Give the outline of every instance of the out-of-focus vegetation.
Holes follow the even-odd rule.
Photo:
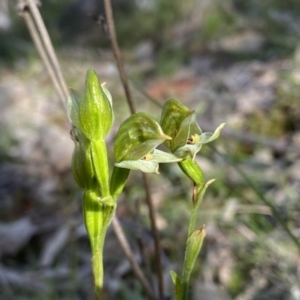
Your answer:
[[[193,298],[201,300],[197,290],[203,287],[224,288],[231,298],[237,300],[300,299],[299,251],[258,194],[265,196],[275,207],[284,221],[299,241],[300,185],[300,102],[299,97],[300,75],[300,2],[296,0],[247,0],[132,1],[127,5],[122,0],[114,2],[116,29],[129,76],[135,80],[131,84],[138,110],[159,114],[157,106],[141,93],[147,93],[161,104],[169,97],[177,98],[196,110],[203,110],[199,122],[205,131],[212,130],[221,122],[227,122],[227,128],[216,145],[217,149],[203,147],[197,159],[207,179],[218,178],[209,188],[199,215],[200,225],[206,224],[207,234],[197,270],[193,279]],[[70,173],[69,160],[72,148],[67,129],[63,128],[64,116],[57,101],[57,97],[41,63],[22,19],[16,14],[10,2],[9,15],[12,23],[11,27],[0,32],[0,107],[0,235],[0,273],[7,279],[1,282],[0,299],[90,299],[92,293],[89,248],[87,239],[82,228],[80,196]],[[128,112],[112,56],[109,42],[93,18],[102,11],[100,6],[89,12],[80,7],[84,1],[43,1],[41,12],[55,46],[68,85],[82,91],[84,74],[89,66],[96,69],[102,81],[106,81],[113,95],[117,126]],[[160,176],[150,176],[164,253],[163,260],[167,279],[169,269],[179,269],[183,258],[190,207],[190,183],[179,175],[179,168],[162,166]],[[152,264],[152,241],[148,228],[147,210],[142,186],[136,184],[141,179],[135,174],[130,178],[118,211],[129,238],[137,253],[142,253],[138,245],[142,244],[148,258],[140,264],[150,273]],[[141,289],[126,264],[112,232],[108,237],[105,253],[107,274],[106,281],[108,299],[145,299]],[[256,190],[239,174],[237,168],[241,169],[255,186]],[[58,251],[48,254],[49,245],[57,245]],[[25,241],[16,245],[15,240]]]

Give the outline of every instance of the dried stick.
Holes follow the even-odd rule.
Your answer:
[[[25,10],[19,13],[24,19],[26,24],[34,43],[37,50],[40,56],[41,57],[47,71],[48,72],[57,92],[64,109],[66,108],[65,102],[65,98],[55,74],[51,66],[51,64],[42,44],[39,36],[37,32],[31,15],[29,11]]]
[[[65,111],[66,111],[66,96],[61,86],[53,68],[53,66],[47,54],[47,51],[41,39],[38,29],[27,4],[28,3],[21,0],[17,4],[18,9],[18,13],[23,17],[32,39],[37,50],[53,83]]]
[[[148,297],[152,300],[156,299],[156,298],[148,282],[134,257],[134,255],[131,249],[127,240],[117,217],[118,216],[114,216],[112,223],[114,230],[115,233],[124,251],[127,258],[130,263],[133,270],[135,274],[141,283]]]
[[[65,97],[65,102],[69,96],[69,92],[67,86],[63,77],[61,69],[55,52],[50,38],[42,18],[36,4],[36,0],[27,0],[28,5],[33,18],[39,31],[42,40],[48,55],[50,59],[57,77],[57,78],[62,89]]]
[[[104,0],[105,11],[108,30],[109,35],[111,42],[113,51],[122,83],[125,92],[126,98],[132,114],[136,111],[135,110],[130,91],[128,83],[127,78],[123,65],[120,51],[116,35],[115,29],[112,9],[110,0]],[[151,229],[153,234],[155,250],[155,256],[156,268],[158,283],[159,296],[162,300],[163,296],[163,289],[164,291],[163,282],[161,259],[160,255],[161,251],[160,242],[156,223],[155,212],[152,199],[149,185],[147,175],[143,173],[143,178],[146,195],[147,204],[149,208],[149,212],[151,223]]]
[[[158,280],[159,295],[160,299],[163,299],[164,288],[163,283],[162,268],[161,261],[161,257],[160,253],[161,253],[160,239],[159,239],[157,227],[156,222],[155,210],[153,206],[153,202],[151,193],[148,180],[148,176],[144,173],[143,172],[143,177],[144,185],[146,193],[146,198],[147,204],[149,208],[149,214],[151,222],[151,230],[153,235],[154,241],[155,255],[155,259],[156,269]]]
[[[111,4],[111,0],[104,0],[105,11],[108,28],[109,37],[111,41],[113,51],[117,65],[120,77],[122,82],[126,97],[131,113],[131,114],[135,113],[135,108],[132,99],[128,83],[127,78],[122,62],[120,50],[117,39],[115,29],[113,15]]]

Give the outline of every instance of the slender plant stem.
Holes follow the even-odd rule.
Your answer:
[[[113,51],[121,79],[125,93],[128,105],[132,114],[136,111],[132,100],[127,78],[122,61],[119,47],[116,35],[115,29],[112,9],[110,0],[104,0],[105,10],[106,16],[109,35],[111,42]],[[156,269],[158,281],[159,297],[163,299],[163,293],[164,293],[161,259],[161,250],[160,241],[158,236],[158,232],[156,224],[155,212],[152,199],[148,181],[146,174],[143,174],[144,188],[145,186],[147,204],[149,208],[149,212],[151,224],[151,229],[153,234],[155,249],[155,253]]]
[[[115,215],[112,221],[112,226],[113,224],[114,231],[123,249],[127,258],[130,263],[137,278],[138,278],[142,285],[148,297],[152,300],[156,299],[154,294],[148,282],[139,266],[134,257],[134,255],[132,251],[126,238],[122,228],[116,215]]]
[[[193,207],[189,222],[188,235],[187,239],[188,238],[189,238],[192,233],[195,229],[198,213],[199,213],[198,208],[200,205],[199,206],[194,203],[193,202]],[[201,196],[197,195],[197,199],[200,202],[202,202],[203,194]],[[194,186],[194,190],[196,187],[197,186]],[[196,207],[196,208],[194,207],[195,205]],[[194,199],[194,194],[193,197]]]
[[[92,246],[92,265],[94,277],[94,288],[95,300],[99,300],[102,299],[103,287],[103,279],[104,275],[103,268],[103,256],[104,236],[101,241],[97,241],[97,244],[93,245]]]

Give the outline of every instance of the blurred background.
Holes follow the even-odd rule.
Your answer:
[[[159,120],[161,107],[168,98],[175,98],[197,112],[199,124],[204,131],[213,131],[222,121],[227,123],[221,137],[210,146],[205,146],[197,156],[197,161],[203,169],[206,179],[217,178],[216,182],[209,188],[199,214],[199,226],[206,224],[207,236],[193,276],[190,300],[265,300],[270,299],[295,300],[300,299],[300,96],[300,0],[185,0],[114,0],[113,4],[117,33],[137,110],[149,112]],[[89,244],[81,216],[81,192],[72,178],[70,164],[73,147],[66,116],[53,85],[35,48],[23,18],[16,13],[16,1],[0,0],[0,299],[93,299]],[[109,147],[113,148],[114,135],[119,125],[129,114],[103,21],[104,11],[102,0],[43,0],[40,10],[52,40],[68,86],[83,94],[85,71],[93,67],[112,93],[116,120],[112,131],[108,138]],[[164,166],[160,170],[160,175],[149,175],[163,251],[162,259],[166,289],[165,295],[173,295],[169,273],[171,269],[181,272],[191,203],[191,183],[184,178],[176,165]],[[117,213],[140,264],[150,280],[155,285],[153,269],[153,245],[141,175],[133,171],[119,202]],[[104,254],[105,264],[105,283],[107,299],[146,299],[141,288],[123,254],[112,230],[109,230]]]

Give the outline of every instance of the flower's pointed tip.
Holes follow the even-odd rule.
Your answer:
[[[89,85],[95,84],[95,83],[100,85],[100,82],[98,77],[97,74],[94,69],[90,68],[89,68],[86,73],[86,86],[91,86]]]
[[[221,128],[219,129],[223,129],[225,127],[226,123],[221,123],[219,127]]]
[[[198,230],[198,233],[204,237],[206,236],[206,227],[204,223]]]
[[[169,136],[165,134],[163,134],[163,138],[166,140],[172,140],[172,137]]]
[[[191,157],[192,155],[192,160],[195,161],[196,156],[197,152],[193,153],[195,154],[190,153]]]
[[[213,183],[216,179],[214,177],[212,180],[211,178],[208,182],[207,180],[206,186],[207,186]]]
[[[160,174],[159,171],[159,164],[157,164],[157,166],[154,172],[152,173],[159,175]]]
[[[87,73],[95,73],[95,70],[92,68],[88,68]]]
[[[206,225],[204,223],[199,229],[200,232],[206,229]]]
[[[95,71],[93,70],[95,69],[89,68],[86,73],[86,79],[88,79],[88,77],[95,75],[96,75]]]

